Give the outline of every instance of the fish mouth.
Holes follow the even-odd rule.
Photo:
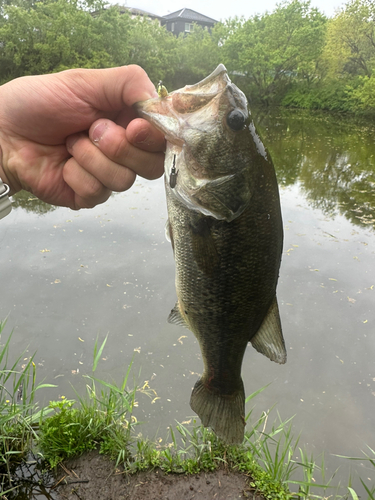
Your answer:
[[[211,92],[217,93],[219,91],[231,81],[228,76],[226,67],[222,64],[219,64],[215,70],[209,75],[199,82],[195,84],[185,86],[183,90],[187,92],[193,92],[200,91],[198,92],[204,91],[204,93]]]
[[[165,97],[154,98],[141,102],[135,103],[134,107],[139,116],[148,120],[164,133],[167,140],[173,144],[180,144],[179,133],[187,116],[205,108],[208,104],[225,90],[231,83],[224,65],[220,64],[211,74],[196,84],[188,85],[181,89],[171,92]]]

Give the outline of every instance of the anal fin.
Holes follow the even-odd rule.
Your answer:
[[[266,356],[272,361],[283,364],[287,361],[287,356],[284,339],[282,332],[278,306],[276,296],[275,297],[259,329],[255,335],[250,341],[255,349]]]

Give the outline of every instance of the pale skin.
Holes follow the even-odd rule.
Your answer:
[[[124,191],[130,188],[138,175],[148,179],[155,179],[163,175],[163,169],[165,141],[163,135],[143,119],[137,118],[132,106],[136,102],[158,96],[154,86],[143,69],[134,65],[99,70],[75,69],[49,75],[21,77],[0,87],[0,178],[9,185],[12,194],[24,189],[47,203],[68,207],[75,210],[93,207],[107,200],[112,191]]]

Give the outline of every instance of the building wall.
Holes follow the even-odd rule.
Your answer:
[[[184,20],[169,20],[165,22],[165,26],[167,30],[172,32],[175,36],[179,36],[180,33],[187,34],[193,30],[193,22],[189,22]],[[196,23],[210,31],[212,27],[212,25],[201,23]],[[162,24],[164,24],[163,21]]]

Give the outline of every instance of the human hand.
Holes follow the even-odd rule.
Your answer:
[[[143,119],[137,118],[132,106],[136,102],[157,96],[155,89],[145,72],[138,66],[132,65],[106,69],[76,69],[48,75],[21,77],[0,87],[0,178],[11,187],[11,195],[24,188],[45,202],[77,209],[92,207],[107,200],[112,191],[123,191],[130,188],[134,182],[137,174],[148,179],[154,179],[162,176],[165,141],[163,135]]]

